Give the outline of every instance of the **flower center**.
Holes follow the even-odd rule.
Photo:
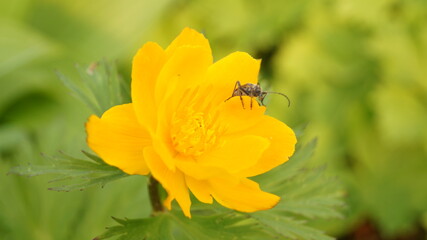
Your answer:
[[[191,109],[188,109],[180,114],[176,114],[173,118],[172,125],[171,137],[173,146],[177,152],[186,156],[198,156],[202,155],[205,151],[211,149],[215,144],[217,139],[216,132],[213,128],[211,119],[202,112],[195,112]]]

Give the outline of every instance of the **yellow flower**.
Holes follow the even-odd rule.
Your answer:
[[[255,103],[252,108],[243,108],[239,96],[226,101],[231,95],[236,82],[247,83],[257,83],[260,61],[243,52],[235,52],[214,63],[208,40],[201,34],[187,27],[165,50],[153,42],[146,43],[137,53],[133,60],[131,92],[132,103],[115,106],[104,113],[101,118],[92,115],[87,122],[88,146],[107,163],[117,167],[129,174],[151,175],[163,185],[169,195],[163,204],[170,210],[173,199],[177,201],[186,216],[190,217],[190,190],[200,202],[212,203],[214,199],[225,207],[244,212],[251,212],[273,208],[281,198],[273,194],[262,191],[257,183],[247,178],[264,173],[288,160],[293,153],[296,140],[294,132],[285,124],[264,114],[266,108]],[[250,98],[245,96],[242,100],[249,103]]]

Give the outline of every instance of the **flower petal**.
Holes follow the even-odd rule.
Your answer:
[[[267,149],[270,144],[268,140],[262,137],[251,135],[247,135],[243,136],[224,138],[223,141],[224,141],[223,145],[212,151],[206,154],[199,159],[199,164],[203,166],[208,166],[221,168],[232,174],[234,174],[250,167],[257,163],[263,152]]]
[[[154,99],[155,86],[159,73],[163,66],[166,60],[166,55],[161,47],[155,43],[151,42],[148,42],[138,51],[133,60],[132,73],[132,82],[131,86],[132,102],[134,103],[135,111],[139,121],[142,125],[146,126],[149,131],[153,132],[156,126],[156,105]]]
[[[135,115],[132,104],[125,104],[113,107],[104,113],[101,119],[94,115],[91,116],[86,124],[87,140],[89,147],[103,159],[107,163],[117,167],[129,174],[138,174],[145,175],[150,173],[143,156],[143,148],[151,144],[150,138],[148,132],[140,126]]]
[[[257,84],[261,60],[257,60],[253,58],[248,54],[243,52],[235,52],[214,63],[213,65],[209,67],[207,75],[207,83],[212,85],[216,88],[213,101],[214,103],[218,104],[229,98],[232,94],[237,81],[240,81],[241,84],[250,83]]]
[[[185,177],[187,185],[196,198],[200,201],[204,203],[209,203],[209,204],[213,203],[213,199],[210,193],[211,193],[209,182],[204,180],[198,180],[186,175]]]
[[[157,139],[155,146],[162,158],[170,169],[174,170],[175,166],[168,156],[173,156],[174,152],[172,148],[171,144],[163,144],[170,142],[170,121],[177,108],[180,101],[185,95],[186,89],[198,84],[204,79],[208,66],[212,64],[212,56],[206,49],[199,46],[182,46],[177,49],[172,57],[168,61],[163,68],[158,78],[156,85],[155,97],[158,104],[158,119],[156,133],[158,139],[161,143],[157,144]],[[159,151],[160,147],[164,150]]]
[[[167,100],[171,94],[179,98],[183,97],[183,94],[186,89],[199,84],[204,80],[207,69],[212,63],[212,55],[205,47],[185,45],[180,47],[175,50],[173,55],[170,57],[160,73],[157,82],[156,82],[155,97],[156,102],[159,103],[163,100]],[[180,99],[173,99],[168,103],[173,103]]]
[[[264,113],[266,109],[265,106],[259,106],[257,102],[249,97],[243,96],[241,101],[240,97],[234,97],[223,103],[218,107],[219,117],[218,121],[222,124],[225,130],[225,134],[232,134],[253,127],[259,123],[263,119]],[[250,105],[250,101],[253,101],[251,109]],[[244,109],[242,105],[242,101],[245,107]]]
[[[174,151],[173,150],[168,143],[168,139],[169,139],[167,135],[168,131],[168,129],[164,128],[161,129],[157,129],[157,135],[153,137],[152,142],[153,140],[153,146],[156,152],[170,170],[174,172],[176,168],[175,164],[175,160],[173,156],[174,155]],[[165,121],[165,119],[161,119],[161,121]],[[161,130],[164,133],[160,134]]]
[[[259,187],[257,183],[251,180],[247,179],[242,179],[238,184],[234,184],[234,181],[226,179],[217,178],[210,181],[212,190],[212,196],[223,206],[243,212],[252,212],[256,211],[269,209],[275,206],[281,198],[273,194],[262,191]]]
[[[178,169],[174,172],[169,169],[163,162],[159,155],[155,152],[153,147],[148,147],[144,149],[144,156],[154,178],[156,178],[162,185],[168,193],[169,195],[164,204],[170,209],[170,202],[175,198],[185,214],[184,215],[191,218],[190,208],[191,202],[187,186],[186,185],[184,175]]]
[[[272,117],[264,115],[263,120],[258,123],[255,127],[247,129],[242,131],[241,134],[248,134],[260,136],[265,138],[269,140],[271,144],[269,146],[263,153],[261,157],[257,163],[249,169],[246,170],[240,173],[241,176],[249,177],[258,175],[264,173],[281,164],[287,161],[293,154],[295,150],[295,145],[297,141],[295,134],[292,129],[282,122]]]
[[[174,40],[171,44],[167,47],[166,52],[169,57],[172,56],[179,47],[188,45],[195,46],[200,46],[206,49],[210,54],[211,56],[211,51],[210,47],[209,42],[204,36],[204,35],[198,32],[193,29],[186,27]]]
[[[225,174],[227,173],[225,170],[217,167],[207,166],[202,165],[194,161],[190,160],[178,160],[177,162],[176,160],[176,165],[185,175],[190,176],[195,179],[200,180],[207,179],[214,176]]]

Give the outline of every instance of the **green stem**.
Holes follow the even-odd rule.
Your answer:
[[[148,187],[151,205],[153,210],[152,215],[154,215],[157,213],[162,212],[165,210],[162,203],[161,202],[159,192],[159,182],[152,176],[150,176],[149,181]]]

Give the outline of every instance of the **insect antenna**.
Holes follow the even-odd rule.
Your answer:
[[[278,92],[265,91],[262,93],[268,94],[273,93],[274,94],[278,94],[284,96],[288,101],[288,107],[290,107],[291,102],[288,96],[282,93]]]

